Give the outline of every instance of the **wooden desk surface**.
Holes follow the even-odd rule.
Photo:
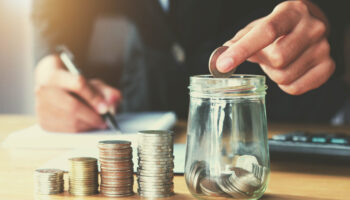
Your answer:
[[[262,199],[269,200],[285,199],[292,200],[304,200],[345,199],[350,199],[350,165],[335,165],[331,163],[324,164],[308,162],[309,163],[302,163],[290,161],[271,161],[271,167],[272,169],[268,188]],[[113,199],[98,195],[86,197],[76,197],[65,194],[48,196],[44,195],[39,196],[34,194],[33,175],[33,171],[55,155],[62,154],[63,150],[22,150],[18,149],[14,150],[0,149],[0,199],[8,200],[17,199],[23,200],[34,199]],[[35,123],[35,117],[0,115],[0,142],[11,132],[24,128]],[[293,130],[328,131],[341,131],[350,133],[350,127],[333,127],[322,125],[309,125],[273,124],[269,126],[269,136],[281,132]],[[168,199],[193,199],[186,186],[183,176],[176,176],[174,180],[176,195]],[[181,134],[176,138],[176,142],[181,143],[185,142],[185,122],[179,122],[176,128],[176,132]],[[139,199],[137,195],[125,199]]]

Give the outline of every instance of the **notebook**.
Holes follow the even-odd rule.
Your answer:
[[[70,149],[83,148],[96,147],[98,141],[115,139],[122,140],[129,140],[135,145],[137,141],[137,132],[140,130],[168,130],[172,128],[176,122],[176,115],[172,112],[143,112],[139,113],[129,113],[117,115],[116,118],[120,127],[121,132],[106,130],[94,131],[82,133],[64,133],[48,132],[42,129],[38,124],[13,133],[8,136],[1,145],[5,148],[25,148],[38,149],[36,148],[45,149]]]
[[[172,112],[144,112],[140,113],[131,113],[119,114],[116,118],[120,127],[121,132],[106,130],[94,131],[82,133],[64,133],[48,132],[42,129],[38,124],[13,133],[8,136],[1,145],[3,148],[40,149],[66,149],[67,151],[42,164],[41,168],[57,168],[66,171],[68,170],[68,159],[71,157],[81,156],[86,157],[93,157],[98,158],[98,152],[97,143],[101,140],[127,140],[131,141],[133,149],[134,169],[136,172],[137,164],[137,151],[136,153],[138,138],[137,132],[140,130],[168,130],[172,128],[176,122],[176,115]],[[184,174],[184,169],[186,146],[185,144],[174,144],[174,173],[179,174]]]

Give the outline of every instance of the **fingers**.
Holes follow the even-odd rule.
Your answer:
[[[58,88],[46,87],[40,87],[36,92],[36,108],[37,112],[38,120],[41,126],[45,129],[50,131],[63,132],[78,132],[85,131],[93,129],[97,129],[106,128],[106,125],[102,119],[93,109],[81,102],[66,91]]]
[[[276,68],[272,66],[261,64],[261,66],[264,71],[272,80],[278,84],[282,84],[285,85],[289,84],[293,82],[299,78],[304,74],[312,67],[313,67],[324,59],[329,56],[330,47],[329,46],[328,41],[324,39],[313,45],[309,48],[297,59],[289,65],[284,68]]]
[[[89,105],[96,110],[97,113],[103,114],[108,111],[108,104],[104,99],[102,94],[95,90],[87,81],[83,76],[75,75],[65,70],[62,63],[57,55],[51,55],[46,57],[40,61],[36,70],[36,79],[37,87],[45,86],[56,87],[66,90],[75,94],[85,101]]]
[[[325,25],[319,21],[314,19],[310,19],[299,23],[293,31],[287,35],[278,39],[273,43],[259,52],[247,60],[255,62],[277,68],[282,68],[288,66],[292,62],[298,58],[306,49],[314,43],[319,41],[326,32]]]
[[[117,89],[108,85],[103,82],[99,80],[95,79],[90,81],[91,85],[104,96],[104,98],[108,103],[110,107],[109,111],[115,114],[116,112],[117,105],[121,102],[122,98],[122,96],[121,92]]]
[[[99,113],[102,114],[106,113],[108,110],[108,104],[101,93],[93,88],[83,76],[79,75],[74,75],[70,73],[67,71],[59,69],[52,76],[50,80],[47,85],[49,86],[58,87],[64,89],[77,95],[80,97]]]
[[[286,7],[276,7],[273,13],[268,16],[260,23],[255,26],[245,35],[241,39],[237,41],[233,44],[218,58],[217,63],[218,70],[223,73],[227,72],[231,70],[243,62],[257,52],[274,42],[278,38],[288,33],[293,30],[296,25],[297,25],[301,18],[300,14],[297,12],[285,12]]]
[[[103,95],[107,102],[111,104],[115,104],[121,101],[122,97],[121,91],[113,87],[106,84],[100,80],[96,79],[94,79],[90,81],[91,85]]]
[[[329,57],[327,57],[323,61],[312,68],[305,74],[303,76],[292,83],[288,85],[281,85],[280,83],[279,87],[286,92],[293,95],[299,95],[304,93],[310,90],[318,88],[320,86],[327,81],[334,71],[335,69],[335,64],[333,60]]]
[[[245,35],[258,23],[262,20],[264,19],[262,18],[263,19],[259,19],[252,22],[242,29],[236,33],[236,35],[230,40],[223,44],[225,45],[222,46],[230,46],[240,39]]]

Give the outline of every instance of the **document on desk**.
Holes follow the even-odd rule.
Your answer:
[[[30,127],[13,133],[8,136],[1,145],[2,147],[9,148],[19,148],[42,149],[71,149],[97,147],[97,142],[101,140],[128,140],[132,142],[133,146],[137,144],[137,132],[140,130],[168,130],[172,128],[176,121],[176,115],[172,112],[143,112],[139,113],[127,113],[118,115],[116,118],[119,124],[122,133],[108,130],[104,130],[81,133],[58,133],[48,132],[42,129],[38,124]]]
[[[132,142],[134,168],[136,171],[137,165],[137,146],[138,138],[137,132],[140,130],[168,130],[172,128],[176,121],[176,115],[172,112],[145,112],[141,113],[133,113],[121,114],[116,117],[122,132],[117,133],[114,131],[106,130],[81,133],[58,133],[48,132],[42,129],[38,124],[25,129],[10,134],[1,145],[3,148],[28,149],[67,149],[62,155],[57,156],[43,164],[41,168],[58,168],[67,171],[68,169],[68,159],[71,157],[76,157],[81,156],[86,157],[93,157],[98,158],[98,150],[97,145],[99,140],[127,140]],[[182,174],[184,172],[185,154],[185,144],[175,144],[174,147],[174,173],[178,173]]]

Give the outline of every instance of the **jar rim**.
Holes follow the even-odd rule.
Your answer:
[[[204,79],[217,80],[230,79],[234,78],[247,79],[260,79],[265,80],[265,76],[263,75],[244,74],[232,74],[230,77],[226,78],[218,78],[212,77],[214,76],[209,74],[206,74],[202,75],[198,75],[192,76],[189,78],[194,79]]]
[[[190,83],[189,87],[191,96],[198,96],[206,95],[214,97],[215,96],[243,96],[260,95],[264,95],[267,88],[265,81],[266,79],[264,75],[240,74],[234,74],[227,78],[216,78],[211,75],[196,75],[190,77]]]

